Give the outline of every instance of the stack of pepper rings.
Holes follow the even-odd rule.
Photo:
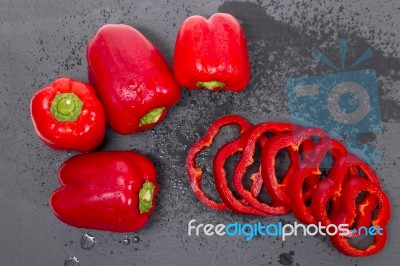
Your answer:
[[[331,138],[320,128],[304,127],[288,123],[268,122],[253,126],[243,117],[236,115],[227,115],[216,120],[209,128],[203,137],[190,148],[187,158],[186,164],[191,186],[195,194],[202,203],[212,209],[222,211],[229,209],[240,214],[262,216],[272,216],[283,215],[293,211],[294,215],[301,223],[310,224],[320,223],[322,226],[348,224],[351,234],[344,236],[337,234],[330,236],[333,245],[344,254],[352,256],[368,256],[376,253],[384,247],[387,239],[386,227],[390,217],[390,204],[388,198],[380,186],[379,179],[371,168],[354,154],[349,153],[341,143]],[[213,144],[215,138],[222,128],[231,125],[237,126],[241,136],[227,143],[219,149],[213,160],[213,169],[215,185],[222,202],[218,202],[207,196],[201,187],[202,179],[202,168],[197,165],[196,158],[200,152]],[[374,236],[373,244],[364,249],[357,248],[350,244],[348,240],[357,236],[355,229],[362,227],[368,227],[373,226],[383,228],[382,232]],[[225,164],[229,157],[237,153],[242,153],[240,158],[234,169],[232,180],[236,193],[231,190],[229,186]],[[285,150],[291,162],[281,179],[276,172],[277,154]],[[255,163],[255,152],[258,146],[261,150],[260,166],[257,173],[250,175],[251,185],[247,189],[244,182],[248,168]],[[259,200],[263,184],[272,202],[269,204]],[[321,170],[323,161],[326,159],[328,153],[332,163],[327,173]]]

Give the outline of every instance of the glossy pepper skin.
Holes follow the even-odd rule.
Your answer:
[[[31,101],[31,117],[36,131],[40,139],[52,148],[62,150],[74,150],[82,152],[87,152],[92,150],[99,146],[104,137],[105,131],[105,113],[102,104],[97,97],[94,89],[88,84],[68,78],[59,78],[51,84],[37,92],[33,97]]]
[[[200,16],[191,16],[185,20],[179,30],[175,45],[174,62],[174,74],[178,83],[184,87],[190,89],[198,89],[204,87],[211,91],[222,90],[237,92],[244,90],[250,79],[250,69],[247,44],[246,38],[240,24],[232,15],[223,13],[216,13],[208,19]]]
[[[136,29],[127,25],[119,24],[109,24],[100,28],[88,45],[87,52],[88,69],[90,82],[98,92],[106,110],[108,124],[112,129],[121,134],[131,134],[135,132],[147,130],[160,122],[165,118],[169,108],[178,102],[180,97],[180,89],[175,81],[170,68],[160,51]]]
[[[52,194],[50,198],[51,207],[56,216],[63,222],[76,227],[118,232],[129,232],[138,230],[144,227],[153,211],[156,203],[155,198],[158,192],[158,186],[156,180],[156,170],[152,162],[146,157],[136,152],[122,151],[106,151],[77,155],[67,160],[61,167],[58,175],[61,187]]]

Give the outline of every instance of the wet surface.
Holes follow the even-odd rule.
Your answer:
[[[294,4],[290,1],[238,2],[200,1],[191,4],[181,1],[82,1],[76,2],[55,0],[23,1],[3,0],[0,15],[0,161],[1,184],[0,189],[1,232],[0,257],[4,265],[60,265],[77,262],[67,259],[75,256],[81,265],[249,265],[354,265],[395,264],[400,259],[398,229],[400,225],[399,217],[400,183],[398,176],[400,120],[400,25],[398,1],[320,1]],[[333,73],[337,71],[317,62],[314,57],[315,51],[321,51],[336,63],[340,62],[337,41],[340,37],[350,40],[347,60],[352,63],[365,49],[372,48],[374,56],[354,69],[375,69],[377,74],[383,129],[364,139],[378,147],[383,154],[382,163],[373,165],[392,203],[393,212],[389,228],[389,239],[384,250],[370,258],[353,258],[342,255],[323,236],[311,237],[300,236],[288,238],[285,242],[275,237],[259,237],[247,242],[243,237],[187,236],[187,224],[193,218],[198,223],[226,224],[237,221],[241,223],[277,223],[281,220],[288,224],[296,220],[292,215],[263,218],[236,215],[228,212],[218,213],[208,209],[197,200],[190,189],[184,167],[187,150],[214,120],[224,114],[235,113],[243,115],[254,123],[273,120],[286,121],[290,119],[285,86],[287,78]],[[139,29],[158,46],[169,62],[172,62],[174,40],[179,26],[186,17],[195,14],[209,16],[217,11],[231,13],[241,21],[248,39],[252,71],[252,79],[247,89],[239,94],[182,90],[182,98],[178,105],[171,109],[166,120],[152,130],[129,136],[121,136],[109,129],[102,150],[136,150],[150,157],[157,165],[160,188],[157,208],[146,227],[138,234],[122,234],[75,228],[65,225],[55,218],[48,205],[48,196],[58,185],[56,173],[61,164],[74,153],[52,151],[38,140],[30,121],[29,102],[32,95],[40,88],[58,77],[67,76],[87,82],[85,51],[87,42],[103,23],[126,23]],[[83,234],[92,235],[97,243],[88,250],[80,246]],[[204,166],[209,164],[216,147],[201,158]],[[226,131],[226,138],[231,137],[236,131]]]
[[[289,253],[283,253],[279,255],[279,260],[277,261],[281,264],[286,266],[293,265],[293,257],[295,253],[293,251],[289,251]]]

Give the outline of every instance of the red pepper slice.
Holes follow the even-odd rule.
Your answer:
[[[340,198],[341,206],[341,211],[334,217],[332,222],[335,224],[353,224],[353,223],[357,216],[356,197],[362,192],[368,192],[379,200],[379,208],[375,217],[370,223],[373,226],[382,228],[381,234],[377,233],[374,237],[374,243],[365,249],[359,249],[350,245],[346,237],[339,234],[331,236],[331,241],[336,248],[343,253],[350,256],[369,256],[378,252],[384,247],[387,239],[386,227],[389,221],[391,210],[390,203],[386,194],[377,186],[368,180],[362,177],[352,176],[349,180],[345,182]]]
[[[37,133],[41,140],[48,145],[53,148],[61,150],[74,150],[82,152],[88,152],[98,147],[104,138],[106,121],[103,107],[101,103],[97,98],[95,90],[88,84],[68,78],[61,78],[56,80],[49,86],[42,89],[33,96],[31,103],[31,117]]]
[[[315,144],[315,151],[320,150],[326,146],[327,135],[323,130],[316,128],[301,128],[291,133],[282,134],[272,137],[264,147],[261,154],[261,159],[264,182],[268,192],[281,202],[292,207],[293,211],[297,217],[296,213],[301,212],[296,209],[302,207],[303,212],[305,208],[305,200],[303,197],[303,185],[304,181],[308,176],[297,174],[301,170],[301,165],[302,161],[299,160],[299,151],[304,142],[308,141],[313,137],[320,137],[321,141],[317,144]],[[292,150],[298,157],[292,156],[291,159],[291,164],[283,183],[279,184],[275,174],[275,156],[283,149]],[[307,162],[314,161],[310,158],[315,158],[315,155],[308,153],[306,160]],[[298,182],[297,186],[293,187],[293,182]],[[312,174],[318,174],[317,170]],[[301,216],[305,216],[304,212]],[[305,219],[298,219],[301,221]],[[299,176],[295,178],[294,176]]]
[[[321,173],[320,166],[325,156],[330,148],[334,164],[342,154],[346,154],[346,150],[344,146],[338,142],[334,140],[328,139],[323,139],[317,146],[315,150],[314,158],[310,161],[311,160],[306,160],[297,165],[297,169],[295,171],[296,174],[291,177],[289,183],[288,193],[294,193],[294,195],[291,194],[291,198],[292,204],[294,204],[293,208],[297,209],[293,212],[298,220],[304,223],[317,223],[318,219],[314,215],[311,208],[312,203],[319,199],[314,196],[314,192],[312,194],[310,206],[306,205],[304,201],[299,202],[301,198],[299,193],[295,193],[295,191],[301,190],[304,180],[308,177],[315,175],[319,177]],[[313,191],[316,189],[315,188],[321,182],[318,182],[314,187]]]
[[[323,130],[316,128],[302,128],[291,124],[265,123],[255,127],[241,130],[241,135],[236,139],[224,145],[217,153],[213,162],[213,168],[217,190],[226,206],[237,213],[255,215],[279,215],[292,210],[299,221],[305,223],[320,223],[324,225],[346,223],[353,229],[378,225],[385,229],[390,217],[390,206],[387,197],[381,189],[378,177],[370,167],[353,154],[348,153],[345,147],[337,141],[330,139]],[[366,249],[362,250],[350,245],[348,239],[357,236],[351,232],[345,236],[338,234],[332,237],[333,244],[341,251],[348,255],[355,256],[367,256],[375,253],[382,249],[387,239],[386,232],[374,238],[375,243]],[[258,172],[251,176],[252,186],[248,191],[242,183],[248,166],[253,165],[256,142],[261,146],[261,165]],[[283,149],[288,151],[291,163],[280,185],[277,179],[275,167],[276,155]],[[236,190],[241,198],[237,198],[229,187],[224,166],[227,159],[234,154],[239,152],[243,153],[234,170],[233,181]],[[322,179],[321,164],[329,151],[333,159],[333,164],[327,176]],[[257,198],[262,185],[260,176],[273,201],[271,205],[260,202]],[[368,192],[360,202],[357,196],[364,191]],[[211,133],[210,144],[219,130],[217,125],[216,133]],[[194,155],[188,162],[193,161],[191,168],[195,169]],[[275,133],[269,140],[264,133]],[[327,208],[329,202],[331,206],[328,212]],[[378,215],[374,216],[378,207]]]
[[[338,208],[341,206],[336,199],[341,195],[343,184],[348,176],[357,175],[360,170],[364,173],[365,177],[373,184],[380,187],[379,179],[370,167],[356,156],[352,154],[343,152],[344,147],[339,143],[335,141],[334,144],[333,150],[336,150],[335,146],[339,148],[339,153],[333,152],[334,156],[340,155],[335,160],[328,176],[317,185],[313,193],[312,210],[313,216],[323,225],[327,225],[331,223],[330,216],[326,211],[326,207],[330,201],[331,202],[330,213],[334,215],[339,212]],[[376,199],[368,195],[359,205],[359,213],[364,209],[373,208],[376,204]],[[360,220],[360,226],[365,224],[365,220]],[[362,218],[364,215],[360,215]]]
[[[295,165],[299,163],[299,159],[303,158],[305,160],[313,160],[315,155],[315,145],[312,139],[306,140],[300,145],[299,156],[292,156],[294,157],[292,162],[291,163]],[[319,182],[321,177],[319,177],[321,176],[316,174],[312,174],[310,175],[304,179],[303,188],[302,195],[303,193],[303,198],[306,202],[310,200],[312,196],[312,193],[315,187]],[[288,178],[283,180],[287,187]]]
[[[204,192],[201,187],[202,169],[196,165],[196,158],[199,153],[211,145],[222,127],[226,126],[235,125],[239,128],[239,133],[242,134],[243,133],[252,126],[246,119],[238,115],[226,115],[216,120],[208,129],[204,136],[189,149],[188,155],[186,161],[186,165],[187,171],[189,178],[190,184],[193,191],[197,197],[203,204],[212,209],[217,210],[227,210],[228,208],[224,202],[216,202],[208,197]]]
[[[53,211],[60,220],[72,226],[117,232],[129,232],[138,230],[145,226],[155,207],[155,198],[158,192],[158,186],[156,180],[156,170],[152,162],[144,156],[135,152],[119,151],[99,152],[77,155],[67,160],[61,167],[59,173],[60,188],[53,193],[50,198],[50,204]]]
[[[161,53],[150,41],[137,30],[127,25],[120,24],[116,25],[110,24],[102,26],[89,43],[87,49],[87,55],[89,78],[90,82],[98,92],[104,104],[107,115],[107,121],[111,128],[121,134],[128,134],[149,129],[162,121],[166,116],[168,109],[178,102],[180,97],[180,88],[174,79],[172,71]]]
[[[314,183],[313,187],[318,187],[319,189],[308,190],[313,194],[318,192],[316,191],[324,191],[323,193],[313,196],[311,212],[313,216],[324,226],[328,226],[331,222],[328,217],[335,215],[338,211],[337,208],[341,206],[337,202],[337,197],[339,193],[331,194],[332,190],[330,187],[332,182],[341,188],[341,184],[344,180],[344,176],[353,175],[358,175],[360,170],[368,167],[365,163],[361,163],[361,169],[357,166],[362,162],[356,156],[347,154],[347,150],[342,144],[335,140],[331,140],[332,142],[331,152],[334,162],[334,170],[330,172],[326,178],[319,183],[320,178],[319,175],[312,175],[313,178],[318,177],[318,182]],[[368,228],[371,218],[371,211],[377,206],[378,201],[375,197],[368,195],[359,203],[357,203],[357,217],[355,227],[367,226]],[[308,143],[306,141],[303,145],[303,149],[307,150],[306,152],[312,151],[313,147],[312,142]],[[326,206],[329,201],[332,202],[328,216],[327,209],[321,206]],[[352,163],[345,166],[343,166],[344,163]],[[341,169],[339,175],[337,169]],[[349,237],[355,237],[355,235],[349,235]],[[376,177],[374,182],[378,181]]]
[[[217,191],[218,191],[220,196],[228,207],[233,211],[239,213],[244,214],[261,216],[265,216],[267,213],[262,212],[250,205],[243,199],[237,199],[233,193],[229,188],[226,176],[226,172],[224,167],[226,160],[237,152],[241,152],[244,146],[243,143],[246,143],[249,132],[246,132],[240,136],[240,137],[233,141],[224,145],[224,146],[220,148],[215,157],[213,163],[213,169]],[[252,176],[253,180],[252,187],[257,187],[257,191],[253,191],[256,189],[251,189],[251,194],[256,198],[259,192],[258,187],[261,189],[262,179],[260,179],[260,171]],[[257,195],[253,192],[258,192]]]
[[[257,126],[250,130],[249,136],[247,137],[247,141],[240,142],[239,150],[243,150],[242,156],[239,162],[235,168],[233,177],[233,181],[235,188],[239,194],[244,199],[251,205],[262,212],[268,215],[281,215],[289,212],[291,208],[286,205],[281,204],[281,202],[275,202],[273,197],[273,202],[272,206],[268,204],[259,201],[256,196],[249,191],[245,189],[243,185],[242,180],[246,173],[248,167],[253,164],[254,160],[253,156],[255,152],[256,147],[256,143],[259,141],[260,137],[265,137],[264,134],[269,133],[281,134],[283,132],[291,132],[294,126],[292,124],[282,123],[275,123],[272,122],[268,123],[264,123]],[[264,142],[268,144],[268,140]],[[290,172],[290,168],[287,172]]]
[[[223,161],[223,165],[227,159],[231,156],[238,152],[242,152],[242,143],[247,140],[248,134],[251,129],[250,128],[240,136],[236,139],[232,141],[225,144],[221,149],[222,150],[221,154],[225,154]],[[259,171],[255,173],[250,176],[251,185],[250,188],[250,193],[256,198],[260,193],[262,188],[263,182],[262,177],[260,169]],[[219,187],[219,194],[225,196],[223,195],[227,193],[231,193],[227,182],[225,178],[220,180],[217,176],[221,171],[213,171],[218,173],[215,175],[215,179],[217,190]],[[266,137],[264,138],[260,138],[259,144],[262,147],[267,139]],[[243,198],[239,201],[248,207],[249,203]],[[220,169],[224,169],[222,164]],[[225,176],[225,170],[224,172],[224,178]],[[217,154],[216,157],[220,155]]]
[[[372,218],[373,212],[373,210],[377,208],[379,203],[379,199],[374,195],[368,194],[361,202],[356,204],[357,210],[356,208],[357,214],[354,224],[354,228],[367,227],[367,228],[370,226]],[[357,237],[357,234],[352,233],[348,238]],[[330,217],[333,217],[333,215],[338,215],[337,212],[331,214]]]
[[[226,90],[236,92],[242,91],[246,86],[250,79],[250,67],[246,39],[240,24],[232,15],[223,13],[216,13],[208,19],[200,16],[191,16],[185,20],[179,30],[175,45],[174,60],[174,72],[177,82],[184,87],[190,89],[198,89],[204,87],[211,91]]]

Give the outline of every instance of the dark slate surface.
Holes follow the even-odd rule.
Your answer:
[[[82,265],[349,265],[395,265],[399,259],[399,178],[400,91],[399,56],[400,52],[399,1],[316,1],[312,4],[302,3],[294,4],[290,1],[242,2],[197,1],[191,4],[182,0],[152,1],[119,1],[2,0],[0,11],[0,183],[0,265],[63,265],[68,256],[76,256]],[[247,243],[242,237],[188,237],[187,224],[193,217],[200,223],[263,222],[295,222],[293,215],[271,218],[248,217],[209,210],[196,199],[189,187],[184,166],[187,149],[205,130],[212,121],[223,114],[234,113],[242,114],[255,123],[270,120],[289,120],[286,92],[284,85],[287,78],[333,72],[329,68],[317,63],[313,55],[319,49],[337,61],[337,38],[347,38],[351,40],[350,58],[354,58],[371,46],[375,56],[357,69],[372,68],[377,71],[380,100],[384,129],[370,140],[383,152],[383,163],[372,165],[381,178],[383,187],[391,199],[393,210],[387,247],[377,255],[367,258],[353,258],[342,255],[323,237],[293,237],[284,242],[275,238],[257,238]],[[182,98],[179,104],[171,110],[165,122],[147,132],[124,137],[108,130],[102,150],[134,149],[148,155],[156,162],[159,173],[160,192],[157,208],[147,227],[138,233],[139,243],[123,244],[126,234],[77,229],[66,225],[57,220],[48,206],[48,196],[58,185],[56,174],[59,167],[72,153],[52,151],[37,139],[29,115],[29,102],[32,95],[40,88],[58,77],[67,76],[87,81],[85,53],[86,44],[99,27],[106,23],[126,23],[139,29],[160,48],[169,62],[172,62],[174,40],[180,24],[186,17],[195,14],[208,16],[218,11],[231,13],[241,20],[248,38],[253,76],[247,89],[241,94],[182,91]],[[81,236],[86,233],[94,235],[98,243],[90,250],[83,250],[80,245]],[[200,157],[203,166],[210,163],[215,147]],[[233,136],[234,130],[224,130],[224,139]]]

